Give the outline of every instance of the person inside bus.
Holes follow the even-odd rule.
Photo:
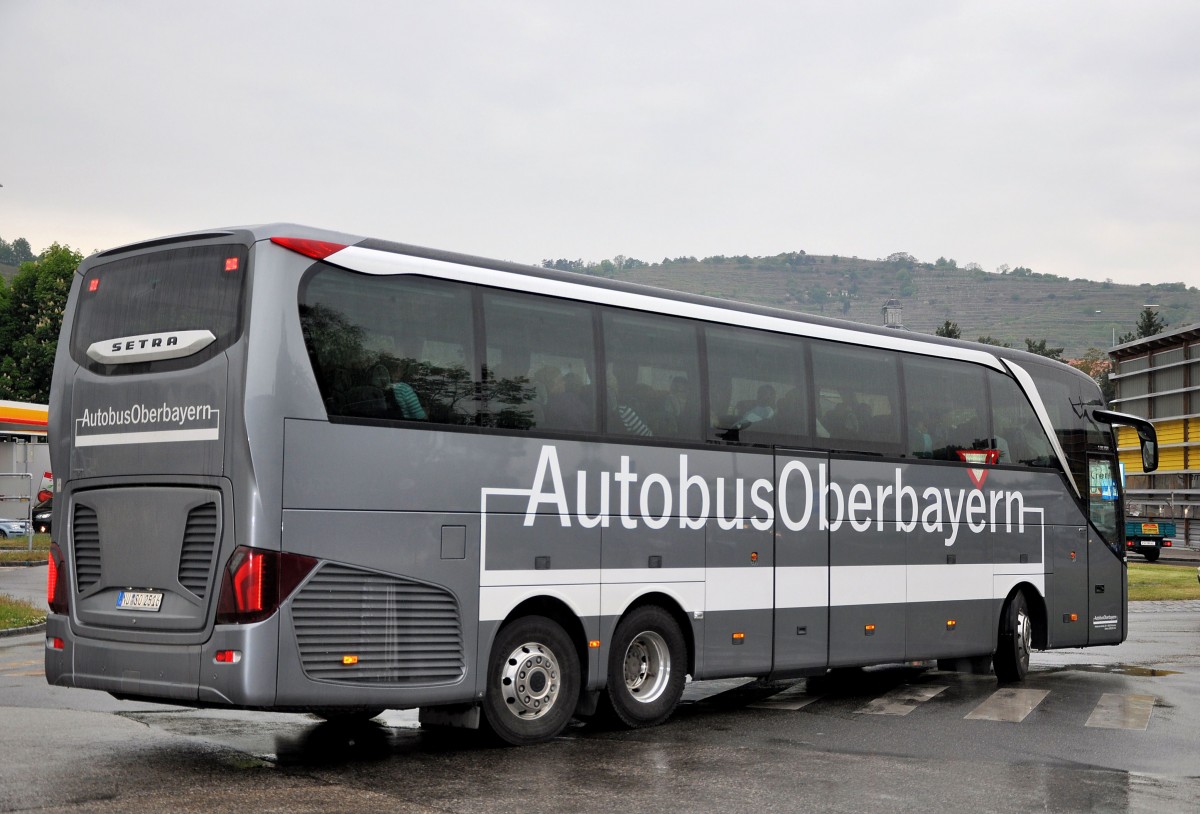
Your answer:
[[[387,386],[393,402],[400,412],[402,418],[410,420],[427,420],[428,416],[415,391],[404,379],[407,378],[415,360],[411,358],[393,359],[390,369],[389,382]]]
[[[910,444],[913,449],[913,456],[921,458],[931,458],[933,453],[932,438],[928,430],[928,423],[923,412],[915,410],[910,410],[910,415],[913,419],[909,432]]]
[[[747,403],[738,404],[740,417],[734,424],[733,429],[740,430],[749,427],[753,424],[772,418],[775,414],[777,395],[774,386],[767,384],[762,384],[758,389],[755,399]]]
[[[623,429],[627,435],[650,436],[654,434],[651,428],[642,417],[640,412],[643,408],[639,398],[636,364],[626,362],[615,362],[612,366],[612,371],[608,379],[609,403],[614,405],[613,411],[619,427]]]
[[[871,412],[868,406],[857,401],[855,393],[844,389],[840,394],[840,402],[824,415],[824,423],[834,438],[859,439],[863,437]]]

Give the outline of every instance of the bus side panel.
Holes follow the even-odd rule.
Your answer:
[[[830,666],[865,665],[901,661],[905,658],[907,617],[906,540],[885,522],[879,530],[876,482],[894,480],[893,468],[887,465],[881,477],[879,463],[835,458],[830,459],[828,494],[825,498],[830,530]],[[818,476],[818,488],[823,489],[824,479]],[[869,497],[871,507],[863,509],[862,505]]]
[[[1064,647],[1083,646],[1088,645],[1089,611],[1088,552],[1085,527],[1069,525],[1046,525],[1046,554],[1047,562],[1046,591],[1048,599],[1047,635],[1049,647]]]
[[[771,671],[773,640],[773,536],[771,530],[760,530],[746,519],[735,529],[723,529],[715,519],[706,523],[705,603],[703,665],[703,678],[713,678],[723,676],[764,676]]]
[[[1127,631],[1126,603],[1127,589],[1127,567],[1125,562],[1109,549],[1099,537],[1090,532],[1088,544],[1089,594],[1089,644],[1118,644],[1126,639]]]
[[[355,704],[409,706],[426,703],[470,700],[473,690],[466,679],[474,674],[479,610],[479,515],[444,513],[284,510],[283,537],[285,550],[323,560],[282,608],[278,704]],[[420,581],[405,575],[421,574]]]
[[[821,465],[828,466],[828,456],[818,456],[781,453],[776,456],[777,509],[776,516],[776,564],[775,585],[776,607],[774,639],[774,675],[781,676],[823,670],[829,663],[829,535],[813,517],[815,498],[810,482]]]

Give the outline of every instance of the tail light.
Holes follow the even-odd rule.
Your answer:
[[[321,260],[347,247],[343,244],[309,239],[276,236],[271,238],[271,242],[275,244],[316,260]]]
[[[57,543],[51,543],[48,562],[47,583],[47,602],[52,613],[64,615],[68,613],[65,579],[66,575],[65,561],[60,548]]]
[[[305,556],[264,550],[242,546],[236,549],[230,558],[223,575],[217,609],[216,623],[221,624],[248,624],[269,618],[312,570],[317,565],[317,559]]]

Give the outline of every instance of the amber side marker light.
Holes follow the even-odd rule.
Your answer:
[[[956,620],[946,620],[946,629],[951,631],[955,630],[957,625]]]
[[[876,629],[876,625],[872,624],[864,625],[864,631],[865,635],[869,636],[874,635]]]
[[[342,664],[348,666],[352,666],[358,664],[359,660],[359,656],[355,655],[344,655],[342,658]]]
[[[734,632],[732,635],[732,644],[736,645],[740,645],[744,644],[745,638],[745,632]]]
[[[589,649],[598,649],[601,645],[601,640],[589,640],[588,645]]]

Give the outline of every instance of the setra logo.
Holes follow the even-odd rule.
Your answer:
[[[125,364],[185,357],[194,354],[215,341],[215,335],[209,330],[188,330],[183,331],[155,333],[114,338],[93,343],[87,350],[87,357],[101,364]]]

